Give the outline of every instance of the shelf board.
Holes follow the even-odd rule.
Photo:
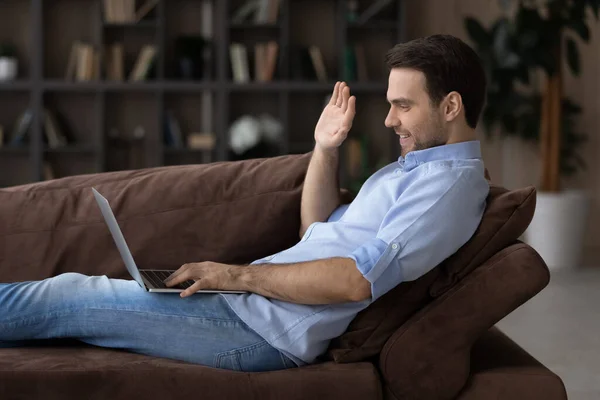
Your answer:
[[[62,154],[66,153],[71,154],[91,154],[96,153],[97,149],[91,145],[69,145],[61,147],[54,148],[44,147],[44,154]]]
[[[25,156],[30,154],[30,151],[28,146],[24,146],[20,147],[16,146],[4,145],[0,148],[0,155],[10,155]]]
[[[167,154],[178,155],[197,154],[201,154],[212,153],[214,149],[201,149],[181,148],[169,147],[165,147],[164,149],[164,153]]]
[[[251,91],[265,91],[269,92],[290,91],[325,91],[332,90],[335,83],[325,83],[313,81],[274,81],[264,82],[252,81],[247,83],[227,82],[227,90],[238,92]]]
[[[16,81],[0,82],[0,91],[10,91],[23,90],[27,90],[31,89],[32,84],[31,81],[27,80],[14,80]]]
[[[107,91],[125,92],[134,91],[147,91],[151,92],[160,90],[171,91],[195,91],[214,90],[217,84],[212,81],[158,81],[152,80],[139,82],[121,81],[96,81],[82,82],[54,80],[49,80],[44,82],[43,86],[45,90],[50,91],[84,92]]]
[[[334,81],[329,82],[307,81],[273,81],[271,82],[255,82],[241,83],[231,82],[227,83],[227,89],[232,92],[280,92],[284,91],[293,92],[305,92],[326,93],[332,91],[335,85]],[[387,82],[382,82],[372,81],[370,82],[349,82],[348,84],[352,92],[373,93],[385,92],[387,89]]]
[[[390,21],[385,20],[381,21],[370,21],[363,24],[351,23],[347,25],[348,29],[355,30],[374,30],[387,31],[394,30],[398,28],[398,23],[392,20]]]
[[[230,24],[230,29],[241,30],[250,29],[257,30],[261,29],[266,30],[280,29],[281,25],[280,23],[260,23],[246,22],[241,23],[234,23]]]
[[[124,22],[126,23],[116,22],[104,22],[103,25],[106,28],[110,28],[133,29],[143,29],[154,28],[158,27],[158,20],[143,20],[136,23]]]

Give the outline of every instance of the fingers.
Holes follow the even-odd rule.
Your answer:
[[[345,113],[348,107],[348,104],[350,96],[350,88],[346,85],[342,93],[342,103],[341,108],[344,113]]]
[[[345,82],[342,82],[339,87],[338,90],[338,94],[336,102],[336,104],[338,107],[342,107],[343,103],[344,92],[345,92],[347,86]]]
[[[334,85],[334,90],[329,103],[330,105],[334,105],[336,104],[339,92],[339,90],[340,82],[336,82],[335,87]]]
[[[197,280],[194,284],[180,293],[180,297],[186,297],[190,295],[191,295],[199,290],[203,289],[203,285],[201,282],[201,280]]]
[[[353,119],[355,115],[356,111],[355,110],[356,98],[357,97],[353,96],[348,100],[348,105],[344,115],[344,126],[349,127],[351,127]]]
[[[163,281],[166,284],[170,283],[172,279],[176,278],[178,276],[191,267],[191,264],[185,264],[179,268]]]
[[[192,273],[191,264],[185,264],[176,271],[164,281],[165,285],[168,287],[174,286],[183,282],[191,278]]]

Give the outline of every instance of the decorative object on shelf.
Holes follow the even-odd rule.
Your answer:
[[[589,41],[590,31],[585,17],[589,8],[598,20],[600,4],[599,0],[565,1],[546,0],[542,1],[519,1],[510,15],[512,1],[505,1],[505,15],[496,20],[489,29],[484,28],[475,18],[466,18],[465,26],[484,64],[489,81],[486,107],[481,118],[489,136],[495,126],[501,126],[501,133],[520,137],[528,141],[539,141],[541,147],[542,175],[537,196],[536,214],[524,235],[525,240],[538,251],[550,267],[577,266],[580,260],[589,206],[589,195],[582,191],[560,190],[560,175],[573,175],[581,168],[585,168],[585,164],[578,151],[587,138],[584,134],[577,132],[575,121],[582,108],[572,100],[565,97],[562,88],[564,72],[562,66],[564,60],[575,75],[579,75],[581,67],[578,47],[572,36],[577,35],[584,41]],[[543,71],[543,79],[541,87],[537,79]]]
[[[213,73],[212,74],[213,54],[212,43],[208,40],[201,36],[178,36],[175,41],[175,58],[177,78],[184,80],[191,80],[212,79]]]
[[[0,81],[10,81],[15,80],[18,74],[18,65],[17,52],[15,46],[11,44],[5,43],[7,44],[0,44]]]
[[[33,117],[33,109],[26,109],[18,118],[12,130],[10,138],[10,146],[23,146],[27,141],[27,135],[31,126]]]
[[[165,112],[164,123],[164,142],[165,146],[175,148],[184,148],[184,141],[179,122],[172,110],[168,110]]]
[[[269,114],[263,113],[258,118],[248,115],[244,115],[233,122],[229,130],[229,145],[236,159],[259,157],[267,157],[277,153],[276,149],[281,141],[281,137],[283,132],[283,128],[280,122]]]

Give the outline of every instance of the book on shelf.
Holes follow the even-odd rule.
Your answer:
[[[44,107],[43,114],[43,124],[44,142],[52,149],[66,146],[70,142],[66,133],[63,125],[55,113]]]
[[[194,132],[187,135],[187,146],[189,149],[200,150],[204,150],[209,151],[214,149],[216,145],[216,138],[214,134],[210,133],[198,133]]]
[[[322,82],[328,82],[328,76],[323,57],[319,47],[313,45],[309,47],[309,52],[313,66],[315,70],[318,80]]]
[[[4,142],[4,128],[1,124],[0,126],[0,149],[3,146]]]
[[[322,53],[319,47],[315,46],[301,46],[297,45],[292,47],[290,53],[290,60],[291,76],[293,80],[305,80],[312,81],[317,80],[323,82],[327,82],[328,78],[328,74]]]
[[[78,40],[75,40],[72,45],[65,74],[65,80],[75,80],[79,82],[88,81],[99,78],[100,72],[100,68],[99,64],[100,60],[100,53],[92,45]]]
[[[139,22],[158,4],[159,0],[148,0],[143,4],[141,5],[139,9],[135,12],[135,23]]]
[[[232,24],[239,24],[251,20],[257,24],[273,24],[277,22],[279,14],[280,4],[280,0],[246,0],[234,13],[231,20]]]
[[[238,43],[232,43],[230,46],[230,57],[233,76],[234,81],[238,83],[245,83],[250,81],[250,74],[249,70],[247,49],[245,45]]]
[[[233,79],[235,83],[248,83],[253,75],[255,81],[264,82],[273,80],[275,74],[278,57],[279,44],[275,41],[254,44],[254,52],[249,52],[246,45],[239,43],[232,43],[230,46],[230,57]],[[250,67],[253,60],[253,68]]]
[[[105,22],[110,23],[131,23],[136,21],[135,0],[103,0],[103,4],[104,18]]]
[[[369,20],[382,11],[386,7],[391,4],[393,0],[378,0],[374,2],[365,10],[357,17],[356,22],[359,25],[365,24]]]
[[[118,81],[124,81],[124,51],[123,44],[119,43],[115,43],[106,47],[105,54],[105,71],[107,80]]]
[[[129,81],[142,81],[147,79],[150,69],[154,61],[156,54],[156,47],[153,45],[145,45],[141,50],[136,61],[134,66],[129,76]]]

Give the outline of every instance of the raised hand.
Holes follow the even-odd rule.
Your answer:
[[[350,96],[350,90],[345,82],[337,82],[334,88],[330,101],[324,109],[316,126],[315,131],[315,138],[316,144],[321,150],[330,151],[340,146],[346,138],[348,133],[351,128],[355,112],[355,106],[356,100],[355,96]]]

